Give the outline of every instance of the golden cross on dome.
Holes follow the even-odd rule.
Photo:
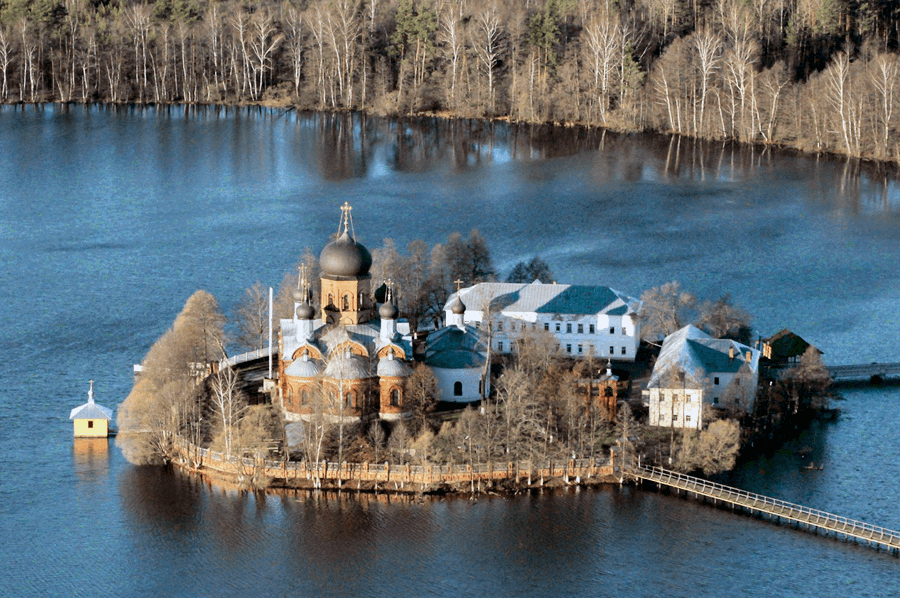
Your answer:
[[[460,279],[458,279],[453,282],[456,284],[457,288],[457,294],[459,294],[460,288],[464,281]]]
[[[355,241],[355,232],[353,228],[351,212],[353,208],[346,200],[341,207],[342,216],[341,217],[341,224],[339,227],[339,233],[348,232]]]

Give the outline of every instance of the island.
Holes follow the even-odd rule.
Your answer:
[[[255,284],[239,308],[238,341],[255,348],[229,357],[223,316],[213,295],[200,290],[190,298],[172,326],[150,349],[118,414],[119,444],[133,463],[163,463],[251,488],[323,488],[415,492],[497,492],[576,484],[622,483],[638,465],[658,465],[675,471],[711,474],[732,468],[740,452],[776,441],[827,409],[830,378],[817,349],[789,331],[754,340],[749,316],[726,296],[702,303],[674,282],[649,290],[637,298],[609,287],[560,284],[540,257],[516,266],[506,282],[498,282],[486,243],[477,230],[428,249],[423,242],[411,242],[404,257],[389,239],[373,254],[357,239],[350,203],[342,204],[338,231],[317,256],[307,249],[295,273],[287,274],[276,299]]]

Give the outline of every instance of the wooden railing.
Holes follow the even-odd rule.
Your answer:
[[[639,466],[631,469],[629,473],[637,478],[717,500],[755,512],[765,513],[774,517],[808,525],[810,527],[862,540],[894,550],[900,549],[900,532],[782,500],[746,491],[656,467]]]
[[[900,363],[873,363],[869,364],[844,365],[828,366],[829,373],[834,382],[857,380],[867,380],[877,376],[882,378],[895,377],[900,377]]]

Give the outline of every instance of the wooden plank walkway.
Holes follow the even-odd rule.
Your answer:
[[[702,496],[753,512],[763,513],[779,520],[785,520],[808,526],[811,531],[833,532],[835,535],[862,541],[873,547],[884,547],[893,554],[900,555],[900,532],[892,530],[781,500],[757,494],[656,467],[639,466],[631,469],[629,473],[639,479]]]
[[[829,374],[834,382],[865,381],[877,376],[883,379],[900,377],[900,363],[872,363],[868,364],[845,365],[828,366]]]

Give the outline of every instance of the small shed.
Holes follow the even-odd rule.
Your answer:
[[[109,437],[109,423],[112,418],[113,413],[111,409],[102,406],[94,402],[93,393],[93,380],[91,380],[88,395],[88,402],[80,406],[73,409],[70,414],[70,418],[73,422],[74,432],[74,437]]]

